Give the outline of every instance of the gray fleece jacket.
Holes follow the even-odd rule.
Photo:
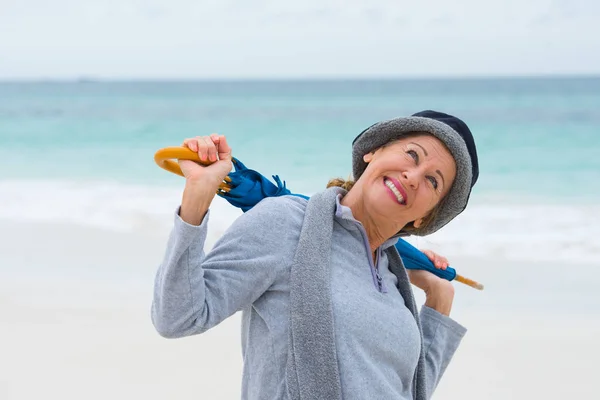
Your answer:
[[[290,270],[299,239],[307,201],[297,197],[267,198],[238,219],[217,243],[208,255],[203,252],[209,214],[199,226],[188,225],[176,215],[165,256],[156,276],[152,318],[157,331],[165,337],[182,337],[204,332],[236,312],[242,310],[242,346],[244,363],[242,399],[287,399],[286,373],[290,328]],[[342,395],[344,399],[412,399],[415,372],[422,344],[424,350],[427,393],[432,393],[466,330],[451,319],[427,307],[423,307],[420,314],[422,337],[415,320],[396,288],[397,278],[388,268],[389,262],[384,250],[396,242],[391,239],[378,250],[377,263],[373,263],[366,234],[361,224],[353,218],[351,211],[337,202],[334,220],[331,253],[331,292],[334,326],[334,336]]]

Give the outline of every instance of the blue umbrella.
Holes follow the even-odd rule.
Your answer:
[[[232,159],[235,168],[234,172],[229,173],[226,184],[227,188],[220,188],[217,194],[234,206],[240,208],[245,212],[249,210],[264,198],[286,195],[293,195],[308,199],[306,195],[291,193],[284,182],[276,175],[272,176],[276,184],[274,184],[264,176],[256,171],[249,169],[237,159]],[[395,246],[402,258],[404,264],[407,269],[424,269],[443,279],[451,281],[456,280],[478,289],[483,290],[483,285],[458,275],[455,269],[448,267],[444,270],[436,268],[425,254],[403,239],[399,239]]]
[[[300,194],[293,194],[286,188],[286,184],[276,175],[272,176],[276,183],[276,185],[269,181],[266,177],[254,170],[249,169],[240,161],[233,157],[232,159],[235,171],[228,174],[229,179],[227,183],[228,189],[221,188],[217,193],[235,207],[242,209],[245,213],[263,199],[267,197],[273,197],[287,195],[294,195],[308,199],[308,197]]]

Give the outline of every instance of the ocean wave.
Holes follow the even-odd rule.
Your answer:
[[[0,203],[0,219],[19,221],[72,224],[125,232],[137,232],[150,233],[154,229],[163,230],[172,225],[172,217],[176,208],[180,203],[182,187],[133,185],[110,181],[75,181],[63,180],[45,181],[23,180],[0,181],[0,192],[2,196]],[[240,213],[223,200],[218,198],[212,204],[211,220],[216,220],[218,225],[229,226]]]
[[[600,204],[536,204],[494,203],[487,201],[473,204],[451,223],[436,233],[424,238],[409,238],[410,242],[421,248],[430,248],[449,257],[460,256],[492,257],[519,260],[577,262],[581,264],[600,257],[600,244],[598,240],[600,221]],[[154,186],[132,185],[109,181],[27,180],[0,180],[0,220],[70,224],[94,227],[110,230],[148,234],[168,231],[172,225],[173,213],[180,202],[182,186]],[[211,207],[211,227],[207,244],[213,244],[241,213],[217,196]]]

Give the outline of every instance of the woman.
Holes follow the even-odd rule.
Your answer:
[[[208,254],[203,253],[210,204],[221,181],[231,169],[231,150],[223,135],[188,139],[183,143],[203,159],[216,162],[206,168],[189,161],[179,161],[186,180],[181,206],[176,214],[165,257],[157,273],[152,314],[154,326],[164,337],[182,337],[204,332],[242,309],[244,369],[242,399],[429,399],[466,330],[449,317],[454,294],[453,285],[424,270],[409,270],[410,282],[425,291],[426,300],[421,312],[417,313],[407,274],[393,245],[401,235],[433,233],[463,211],[478,174],[477,154],[471,133],[463,121],[443,113],[425,111],[412,116],[378,123],[364,130],[353,142],[353,171],[356,182],[331,181],[334,186],[307,199],[291,196],[267,198],[236,220]]]

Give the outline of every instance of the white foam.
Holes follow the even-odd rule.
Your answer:
[[[488,203],[484,204],[473,204],[455,220],[435,234],[424,238],[409,238],[418,248],[431,248],[447,256],[466,256],[499,257],[516,260],[561,261],[585,263],[600,258],[600,204],[566,204],[562,205]],[[170,187],[133,185],[107,181],[6,181],[0,181],[0,219],[20,221],[68,223],[121,231],[150,232],[154,230],[166,230],[172,226],[172,213],[179,204],[183,185]],[[223,233],[241,212],[217,197],[211,206],[211,220],[208,242],[209,247]]]
[[[84,226],[89,226],[118,231],[127,231],[148,232],[154,229],[168,229],[172,224],[172,214],[180,203],[183,186],[167,187],[132,185],[107,181],[82,182],[72,181],[0,181],[0,219],[20,221],[59,223],[66,223]],[[218,228],[211,230],[219,236],[233,221],[241,213],[223,200],[217,197],[211,206],[211,222]]]
[[[516,260],[553,261],[562,261],[583,263],[596,262],[600,257],[600,205],[588,204],[566,204],[562,205],[550,204],[479,204],[472,205],[448,225],[436,233],[425,238],[410,238],[409,241],[421,248],[428,247],[447,255],[494,256]]]

